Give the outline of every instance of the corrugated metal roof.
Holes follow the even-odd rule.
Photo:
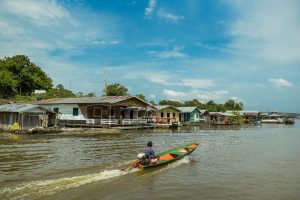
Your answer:
[[[48,109],[42,107],[42,106],[30,104],[20,103],[12,103],[14,104],[10,104],[2,105],[0,107],[0,112],[13,112],[17,113],[30,112],[28,111],[33,110],[37,108],[41,108],[41,109],[49,111]],[[51,112],[53,112],[52,110]]]
[[[227,116],[235,116],[233,114],[220,112],[209,112],[210,115],[214,115]]]
[[[281,115],[274,113],[273,113],[268,116],[270,117],[283,117]]]
[[[53,99],[38,101],[37,101],[33,103],[41,105],[52,104],[113,104],[126,100],[133,98],[135,98],[143,102],[148,105],[149,105],[153,106],[150,103],[146,102],[139,98],[134,96],[101,96],[97,97],[83,97],[71,98],[57,99]]]
[[[175,107],[179,109],[181,113],[190,113],[194,111],[195,109],[199,110],[200,113],[200,110],[196,107]]]
[[[201,114],[202,114],[204,113],[209,111],[205,110],[200,110]]]
[[[169,107],[173,108],[179,111],[181,111],[177,108],[169,105],[157,105],[159,106],[154,106],[157,110],[161,110]]]

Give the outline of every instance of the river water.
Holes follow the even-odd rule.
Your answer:
[[[197,127],[181,128],[177,130],[164,130],[160,129],[139,131],[119,134],[102,134],[98,136],[65,136],[43,135],[17,135],[5,133],[0,133],[0,199],[125,199],[242,199],[273,199],[300,199],[300,122],[296,121],[295,125],[279,125],[263,124],[259,126],[225,127]],[[176,146],[200,140],[201,144],[195,152],[181,160],[167,166],[158,169],[140,173],[134,172],[126,174],[120,171],[121,168],[135,160],[137,153],[141,152],[148,140],[153,140],[155,151],[162,151]]]

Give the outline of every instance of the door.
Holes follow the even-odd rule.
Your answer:
[[[133,119],[134,113],[134,111],[132,110],[130,110],[130,119]]]

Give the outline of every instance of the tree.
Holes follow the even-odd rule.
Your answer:
[[[146,101],[145,95],[141,93],[140,94],[136,94],[135,96],[145,101]]]
[[[184,105],[182,103],[178,101],[168,100],[161,100],[159,103],[159,105],[168,105],[176,107],[180,107]]]
[[[243,103],[244,102],[238,102],[240,103],[236,103],[235,108],[235,110],[243,110],[243,106],[244,108]]]
[[[79,92],[75,95],[78,97],[83,97],[84,96],[83,92]]]
[[[216,112],[217,111],[217,107],[216,103],[212,100],[211,100],[207,102],[206,105],[206,109],[210,112]]]
[[[95,92],[91,92],[86,95],[84,96],[91,97],[96,97],[96,96]]]
[[[60,84],[55,87],[57,88],[53,88],[49,90],[45,93],[43,94],[39,94],[37,97],[44,99],[59,98],[65,98],[72,97],[76,97],[76,96],[72,91],[65,89],[63,85],[61,84]]]
[[[107,85],[105,89],[104,87],[103,93],[104,91],[105,96],[124,96],[128,95],[128,89],[124,86],[118,83],[112,83],[114,84]]]
[[[225,106],[227,110],[243,110],[243,104],[242,102],[236,103],[234,100],[230,99],[229,100],[228,99],[224,105]]]
[[[5,99],[14,97],[17,92],[16,88],[17,84],[17,81],[13,79],[13,77],[12,73],[6,70],[0,70],[0,98],[4,98]]]
[[[150,101],[150,103],[154,106],[158,105],[153,101]]]
[[[17,56],[9,57],[5,57],[2,61],[1,59],[0,66],[1,64],[0,70],[6,70],[10,72],[13,78],[16,82],[16,86],[15,87],[20,95],[29,95],[35,90],[48,90],[52,88],[52,79],[48,77],[46,73],[38,66],[33,63],[32,64],[30,60],[27,56],[23,55],[15,55]]]
[[[224,105],[225,106],[227,110],[235,110],[235,101],[231,99],[229,99],[229,101],[228,99]]]

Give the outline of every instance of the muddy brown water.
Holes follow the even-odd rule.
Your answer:
[[[15,135],[0,132],[0,199],[147,199],[278,199],[300,199],[300,124],[297,120],[294,125],[263,124],[258,126],[218,127],[189,127],[176,130],[165,130],[161,129],[129,132],[121,134],[102,134],[95,136]],[[140,173],[124,173],[119,170],[129,163],[135,160],[137,153],[141,152],[148,140],[153,140],[155,151],[162,151],[191,142],[201,140],[201,144],[197,150],[187,157],[164,167]]]

